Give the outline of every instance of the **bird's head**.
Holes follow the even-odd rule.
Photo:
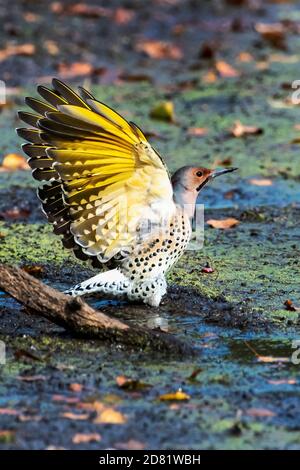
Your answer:
[[[237,168],[214,169],[210,169],[202,167],[186,166],[181,168],[174,173],[172,177],[172,183],[174,192],[174,196],[175,202],[182,203],[191,203],[196,201],[197,196],[200,191],[208,182],[217,177],[230,172],[237,170]]]

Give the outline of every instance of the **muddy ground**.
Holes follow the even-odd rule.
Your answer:
[[[299,307],[300,168],[299,143],[300,109],[291,102],[291,83],[299,78],[300,12],[298,2],[163,1],[89,2],[92,6],[104,6],[109,10],[71,13],[66,6],[69,2],[25,2],[13,0],[8,11],[5,2],[0,2],[0,14],[5,26],[0,34],[3,49],[9,44],[35,44],[35,54],[0,56],[0,78],[6,81],[9,94],[8,103],[0,109],[0,162],[7,153],[18,152],[20,143],[14,132],[17,125],[16,110],[24,108],[23,97],[34,93],[35,83],[56,75],[74,84],[85,83],[99,99],[115,107],[150,133],[150,141],[164,157],[171,171],[185,164],[239,166],[239,171],[216,181],[202,192],[199,201],[205,204],[205,220],[234,217],[241,223],[226,231],[205,226],[204,248],[188,251],[169,275],[170,291],[158,309],[95,298],[87,300],[112,315],[153,328],[159,326],[194,345],[197,355],[192,358],[176,358],[75,338],[61,328],[27,314],[20,305],[0,292],[0,339],[6,343],[6,364],[0,365],[0,449],[44,449],[48,448],[109,449],[141,448],[152,449],[300,449],[300,365],[294,364],[292,342],[300,338],[299,309],[287,310],[284,304],[288,298]],[[0,261],[36,270],[40,279],[62,290],[92,274],[91,267],[75,260],[52,233],[39,209],[35,193],[36,184],[28,171],[4,172],[0,173]],[[146,38],[168,41],[182,52],[171,59],[149,57],[135,46]],[[175,110],[175,124],[149,118],[150,110],[162,100],[172,100]],[[258,21],[286,25],[279,44],[263,37],[254,29]],[[238,119],[245,125],[260,127],[261,133],[236,138],[229,131]],[[162,395],[180,389],[187,394],[184,401],[160,400]],[[191,134],[190,127],[207,129],[200,138]],[[137,382],[120,386],[120,376],[124,376]],[[219,61],[229,63],[236,73],[220,68]],[[73,63],[90,63],[93,67],[90,71]],[[207,263],[213,268],[213,273],[202,272]]]

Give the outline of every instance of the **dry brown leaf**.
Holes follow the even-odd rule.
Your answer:
[[[80,421],[89,419],[89,414],[85,413],[78,414],[71,412],[65,412],[60,415],[60,416],[67,419],[72,420],[80,420]]]
[[[274,23],[270,24],[264,23],[257,23],[255,26],[256,31],[260,34],[263,39],[267,41],[270,45],[276,48],[282,49],[286,49],[285,37],[286,29],[282,23]]]
[[[191,397],[180,389],[173,393],[169,393],[161,395],[158,397],[160,401],[188,401],[190,398]]]
[[[28,273],[36,277],[40,277],[44,272],[44,268],[43,266],[35,265],[23,265],[21,269]]]
[[[208,129],[203,127],[190,127],[189,129],[188,127],[187,134],[188,136],[197,137],[201,137],[207,135],[208,131]]]
[[[183,55],[182,51],[179,47],[175,45],[170,42],[158,40],[143,40],[138,43],[136,47],[137,51],[146,53],[150,58],[157,59],[167,59],[178,60],[182,59]]]
[[[241,222],[240,221],[234,218],[229,218],[225,219],[209,219],[207,222],[207,224],[214,228],[219,229],[228,229],[233,227],[239,224]]]
[[[143,443],[134,439],[131,439],[127,442],[114,444],[114,448],[120,449],[123,450],[141,450],[145,449],[146,445]]]
[[[135,391],[144,390],[150,387],[151,387],[151,385],[140,381],[136,379],[131,379],[125,376],[117,376],[116,378],[116,382],[119,388],[130,391]]]
[[[251,408],[245,411],[248,416],[257,417],[272,417],[277,416],[275,415],[277,414],[272,411],[265,408]]]
[[[72,4],[65,4],[62,2],[56,1],[51,4],[51,12],[58,14],[64,14],[77,16],[81,16],[89,18],[110,17],[112,12],[111,9],[95,5],[89,5],[85,3],[81,2]]]
[[[19,208],[15,207],[11,209],[7,209],[6,211],[2,212],[0,212],[0,219],[2,218],[5,220],[15,220],[19,219],[26,218],[30,215],[30,213],[29,209],[23,208]]]
[[[230,65],[224,61],[217,61],[215,64],[216,71],[217,71],[219,75],[223,78],[232,78],[237,77],[240,75],[239,71],[238,71]]]
[[[82,392],[83,388],[83,385],[78,383],[71,383],[69,386],[70,391],[78,393]]]
[[[36,49],[34,45],[35,44],[28,43],[27,44],[15,45],[8,45],[5,49],[1,49],[0,52],[0,62],[4,60],[5,60],[11,56],[16,56],[14,55],[21,56],[31,56],[35,54]]]
[[[113,19],[116,23],[121,25],[126,24],[133,20],[133,19],[135,16],[135,12],[132,10],[125,8],[120,7],[116,9],[113,14]]]
[[[254,61],[254,57],[250,54],[251,53],[245,52],[244,51],[239,53],[237,58],[239,58],[237,59],[241,62],[249,63],[248,62]]]
[[[271,186],[273,185],[273,181],[270,179],[266,179],[268,178],[262,179],[264,178],[258,179],[253,178],[249,180],[249,183],[253,185],[260,186]]]
[[[94,67],[89,63],[85,62],[73,62],[75,63],[68,64],[62,63],[58,65],[58,71],[62,79],[67,79],[89,75],[94,71]]]
[[[213,83],[217,81],[217,76],[215,72],[213,71],[208,71],[202,76],[202,80],[203,82],[208,84]]]
[[[247,126],[243,125],[240,121],[236,121],[233,126],[230,130],[231,134],[235,137],[241,137],[249,135],[258,135],[263,133],[263,129],[255,126]]]
[[[291,300],[289,299],[285,301],[284,304],[286,308],[286,310],[296,312],[300,312],[300,307],[295,306]]]
[[[30,168],[25,157],[21,155],[13,153],[11,153],[4,156],[2,163],[2,167],[1,165],[2,170],[7,171],[26,170],[30,169]]]
[[[37,14],[30,12],[25,12],[23,15],[24,20],[29,23],[34,23],[38,22],[41,18],[41,16]]]
[[[76,433],[72,438],[72,442],[75,444],[80,444],[94,442],[100,442],[101,440],[101,435],[98,433]]]

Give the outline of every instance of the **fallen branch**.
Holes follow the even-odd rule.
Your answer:
[[[77,335],[88,338],[99,339],[132,347],[143,350],[147,349],[180,355],[193,354],[194,350],[191,346],[182,342],[173,336],[164,332],[140,327],[120,321],[94,309],[78,297],[72,298],[46,285],[19,268],[0,264],[0,288],[26,307],[29,313],[41,316],[56,324],[61,326]]]

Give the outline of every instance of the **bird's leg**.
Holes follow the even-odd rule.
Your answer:
[[[128,292],[129,284],[128,280],[118,269],[114,269],[97,275],[83,282],[78,284],[63,293],[70,295],[74,297],[99,292],[116,296],[120,296]]]

